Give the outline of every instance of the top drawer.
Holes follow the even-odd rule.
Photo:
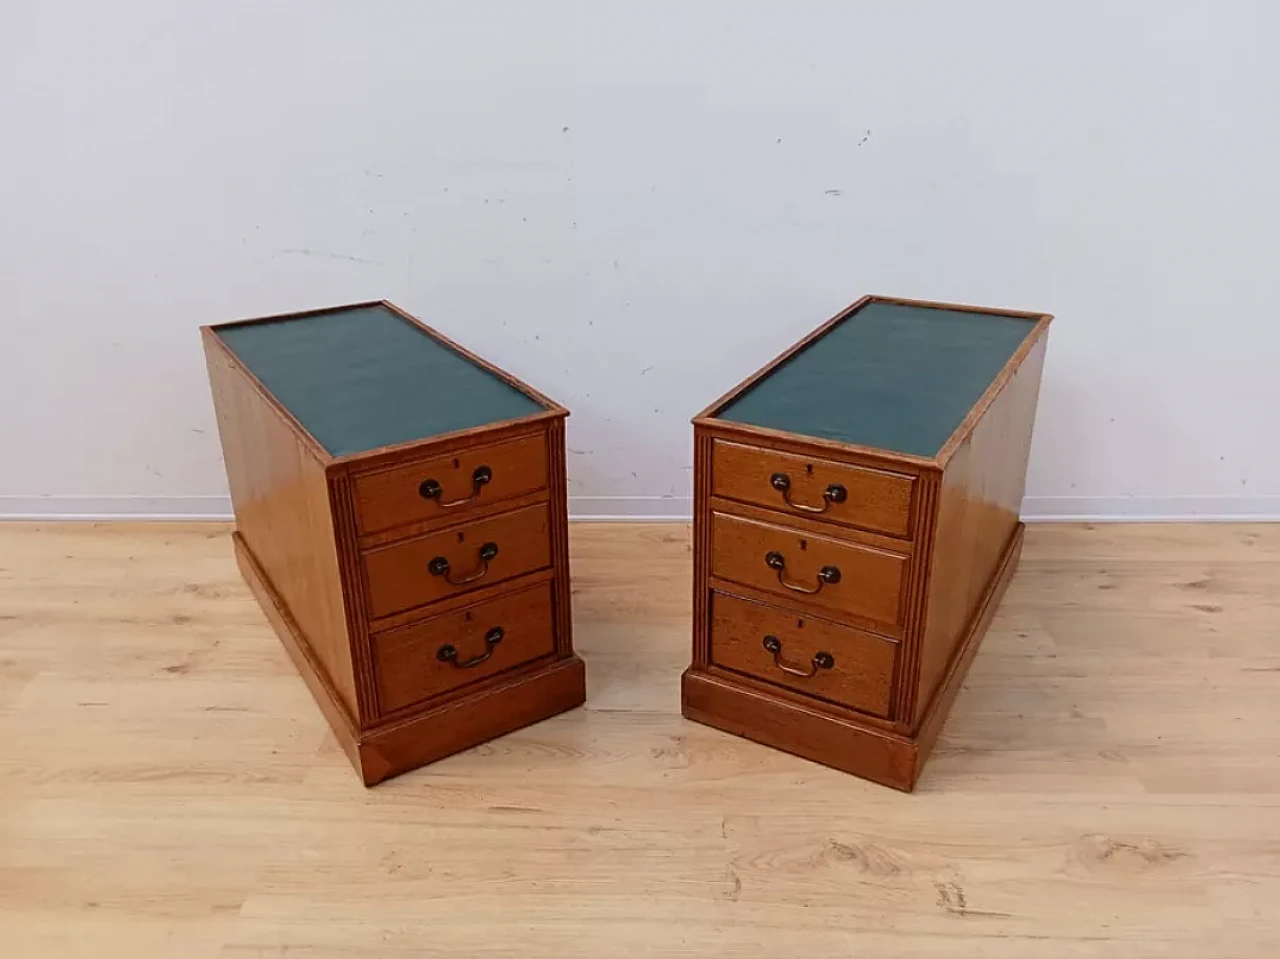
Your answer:
[[[801,515],[909,539],[915,480],[912,476],[717,440],[712,451],[712,491],[715,495],[795,515]]]
[[[357,477],[353,486],[359,532],[366,534],[433,519],[443,519],[466,512],[476,506],[511,498],[547,487],[547,454],[545,433],[541,433],[500,443],[457,451],[452,454],[403,465]]]

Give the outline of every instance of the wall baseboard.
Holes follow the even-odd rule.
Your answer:
[[[1024,501],[1023,519],[1027,522],[1280,522],[1280,496],[1228,497],[1030,497]],[[0,520],[21,521],[225,521],[232,518],[230,500],[225,496],[55,496],[0,496]],[[570,518],[577,521],[690,522],[692,512],[691,498],[667,496],[647,497],[569,496]]]
[[[0,520],[19,521],[128,521],[132,520],[181,521],[226,521],[232,518],[231,502],[228,496],[102,496],[51,495],[47,496],[0,496]],[[650,497],[569,496],[571,518],[593,521],[690,521],[692,513],[691,497],[654,496]]]
[[[51,495],[47,496],[0,496],[0,520],[33,521],[127,521],[131,520],[172,521],[225,521],[233,518],[229,496],[101,496]]]
[[[1029,496],[1024,499],[1022,517],[1028,523],[1045,522],[1280,522],[1280,496],[1261,495],[1248,497],[1206,496],[1148,497],[1081,497]]]
[[[634,497],[608,496],[578,496],[570,495],[568,499],[569,515],[571,520],[586,521],[612,521],[635,522],[641,521],[664,522],[692,522],[692,496],[638,496]]]

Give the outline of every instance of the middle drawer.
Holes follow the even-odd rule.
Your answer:
[[[907,556],[865,545],[812,534],[796,529],[717,512],[712,514],[712,576],[745,585],[811,607],[823,607],[840,614],[861,617],[897,629],[901,624],[901,598],[907,563]]]
[[[361,555],[370,618],[376,619],[547,567],[551,564],[547,504],[539,504],[464,525],[442,530],[368,550]]]

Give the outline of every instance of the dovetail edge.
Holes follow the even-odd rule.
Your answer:
[[[939,496],[942,479],[941,471],[925,471],[920,476],[919,509],[915,540],[916,546],[909,575],[909,597],[904,626],[904,643],[895,681],[895,702],[893,716],[904,728],[912,726],[918,691],[918,678],[926,617]]]
[[[695,427],[694,452],[694,507],[693,526],[694,574],[692,663],[696,668],[705,669],[710,665],[711,656],[710,641],[710,599],[709,590],[711,547],[710,539],[711,531],[709,504],[712,485],[711,464],[713,438],[700,427]]]
[[[329,487],[332,506],[333,522],[341,575],[349,643],[356,683],[360,727],[365,728],[376,722],[380,709],[368,635],[368,615],[365,607],[351,482],[346,470],[337,470],[329,475]]]
[[[568,534],[565,420],[561,417],[551,421],[547,428],[548,472],[552,564],[556,573],[554,588],[554,618],[556,634],[556,654],[562,658],[573,655],[572,628],[572,597]]]

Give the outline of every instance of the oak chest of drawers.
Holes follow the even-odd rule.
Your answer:
[[[693,663],[683,677],[683,710],[687,717],[897,788],[912,789],[1020,555],[1023,528],[1019,516],[1048,325],[1048,315],[869,297],[845,310],[695,418]]]
[[[584,668],[572,649],[566,515],[563,408],[383,301],[202,328],[205,350],[236,521],[234,547],[242,571],[364,782],[370,784],[579,705],[584,699]]]

